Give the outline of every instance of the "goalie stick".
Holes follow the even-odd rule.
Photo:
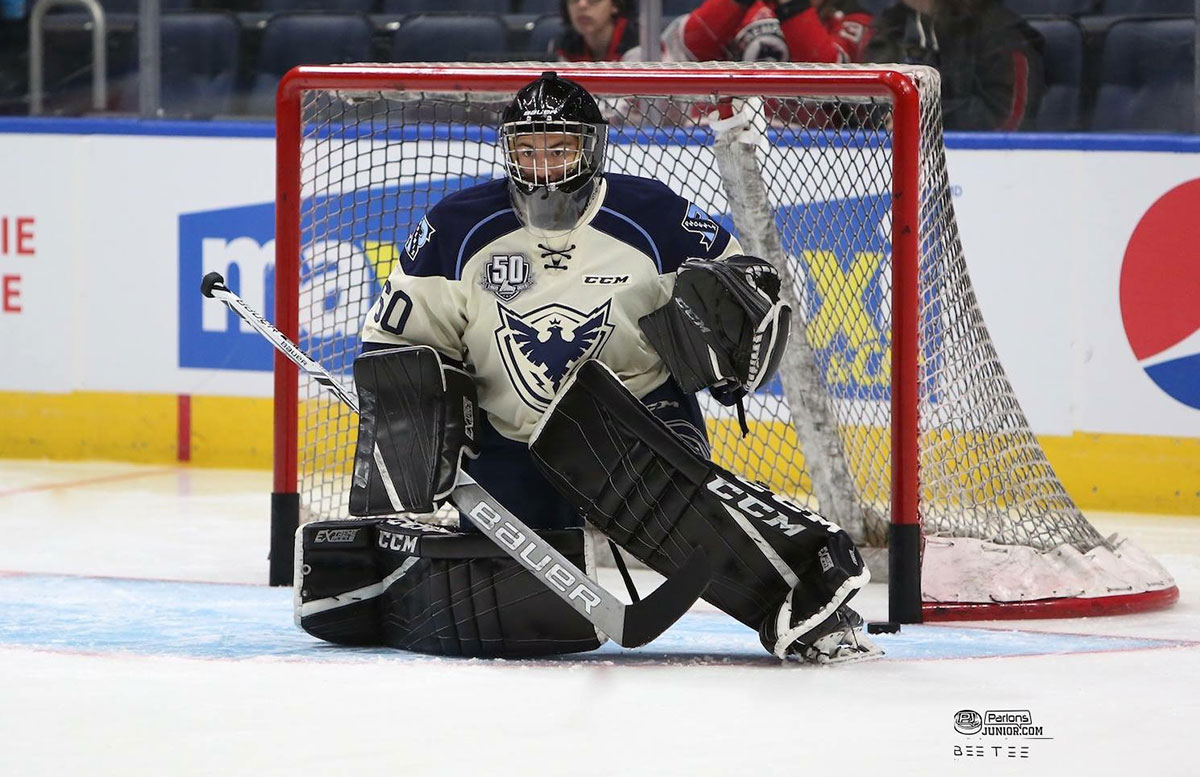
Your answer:
[[[625,604],[589,577],[489,494],[464,471],[460,471],[449,500],[485,535],[554,593],[610,638],[624,647],[638,647],[656,638],[675,622],[696,602],[711,580],[712,572],[704,551],[696,548],[677,573],[668,578],[649,596],[632,604]],[[227,287],[220,273],[211,272],[202,279],[201,293],[224,303],[311,378],[332,393],[354,412],[358,412],[358,399],[272,324]],[[407,512],[399,499],[377,445],[373,455],[393,507],[398,513]]]

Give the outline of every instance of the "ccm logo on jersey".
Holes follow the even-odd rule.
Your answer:
[[[543,577],[545,581],[556,589],[567,594],[569,599],[578,599],[588,613],[602,602],[601,597],[582,580],[553,560],[549,554],[539,548],[537,539],[528,537],[485,503],[481,502],[469,511],[469,515],[480,529],[493,537],[503,546],[514,552],[517,557],[527,563],[527,569]],[[535,562],[534,558],[540,554],[542,558]]]
[[[788,515],[778,508],[760,499],[742,487],[717,476],[705,484],[708,489],[724,502],[745,514],[763,520],[766,524],[775,526],[789,536],[793,536],[805,530],[805,526],[790,522]]]
[[[314,543],[345,543],[354,541],[360,529],[322,529],[317,532],[314,539]]]
[[[585,285],[621,285],[630,282],[630,275],[585,275],[583,281]]]

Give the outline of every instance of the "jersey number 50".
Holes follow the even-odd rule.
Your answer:
[[[383,330],[395,335],[400,335],[403,331],[412,309],[412,300],[404,291],[398,290],[393,292],[390,281],[386,281],[384,287],[382,295],[376,307],[373,319]]]

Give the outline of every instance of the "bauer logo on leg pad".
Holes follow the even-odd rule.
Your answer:
[[[582,580],[555,561],[550,553],[540,547],[538,538],[528,536],[510,523],[485,503],[481,502],[467,512],[479,529],[495,538],[498,542],[512,550],[531,565],[531,570],[542,577],[550,586],[568,595],[569,599],[578,599],[588,613],[602,603],[602,598],[589,584],[591,580]]]

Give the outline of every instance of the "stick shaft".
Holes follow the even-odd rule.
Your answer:
[[[212,288],[211,296],[223,302],[241,318],[262,335],[310,377],[333,393],[353,411],[358,412],[357,398],[334,378],[329,372],[305,353],[270,322],[250,306],[239,296],[223,285],[217,285]]]

